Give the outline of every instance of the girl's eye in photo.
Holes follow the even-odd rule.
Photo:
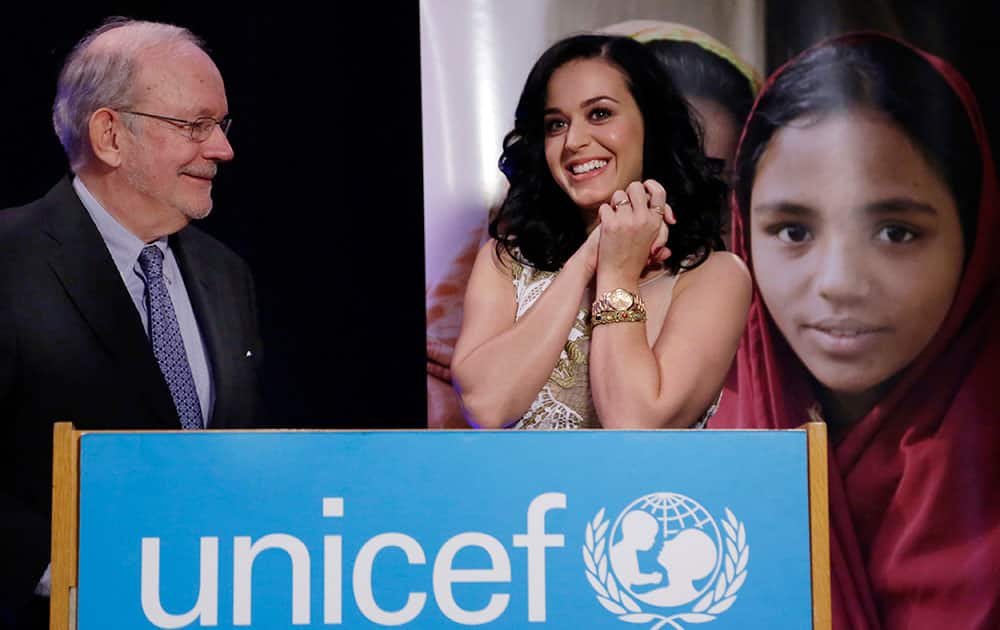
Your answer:
[[[812,235],[806,227],[800,224],[787,224],[775,226],[768,231],[776,235],[782,241],[792,243],[799,243],[811,239]]]
[[[912,241],[918,236],[912,229],[901,225],[894,224],[884,226],[877,232],[877,239],[893,243],[900,243]]]

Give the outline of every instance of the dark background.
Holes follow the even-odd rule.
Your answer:
[[[256,274],[265,347],[265,382],[275,426],[339,428],[425,427],[423,227],[419,63],[419,13],[417,0],[327,4],[323,10],[282,2],[265,11],[246,4],[139,2],[89,2],[77,8],[27,7],[0,10],[0,186],[0,209],[41,197],[66,171],[66,160],[50,126],[50,110],[57,72],[72,44],[109,14],[178,23],[204,38],[225,79],[233,123],[230,135],[237,159],[222,169],[214,190],[215,210],[201,225],[243,256]],[[822,37],[848,29],[871,28],[894,33],[955,63],[979,96],[994,147],[1000,94],[994,82],[1000,58],[997,3],[872,0],[769,0],[767,22],[768,71]]]
[[[981,108],[994,153],[1000,145],[1000,87],[997,80],[1000,65],[1000,2],[992,0],[767,0],[766,49],[769,72],[798,52],[829,35],[854,30],[877,30],[896,35],[929,52],[943,58],[956,67],[973,88]]]

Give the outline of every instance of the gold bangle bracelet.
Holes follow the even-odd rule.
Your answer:
[[[626,311],[606,311],[593,313],[591,317],[591,325],[594,327],[604,324],[630,322],[642,322],[646,321],[646,313],[643,311],[630,310]]]

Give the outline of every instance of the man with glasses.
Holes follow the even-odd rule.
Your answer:
[[[3,549],[0,565],[0,627],[41,628],[47,605],[51,485],[52,421],[71,420],[81,429],[188,429],[248,427],[260,422],[261,407],[256,373],[260,349],[253,281],[246,265],[236,254],[189,223],[211,212],[213,177],[234,154],[227,135],[230,125],[223,78],[197,38],[183,27],[119,19],[110,20],[81,40],[67,58],[58,82],[52,120],[73,172],[39,200],[21,208],[0,211],[0,419],[13,434],[0,449],[4,470],[0,495]],[[180,483],[199,483],[196,470]]]

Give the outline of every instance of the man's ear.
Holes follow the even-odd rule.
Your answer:
[[[108,108],[100,108],[91,115],[88,126],[90,146],[95,157],[109,167],[117,168],[122,162],[118,134],[123,131],[122,127],[123,123],[117,112]]]

